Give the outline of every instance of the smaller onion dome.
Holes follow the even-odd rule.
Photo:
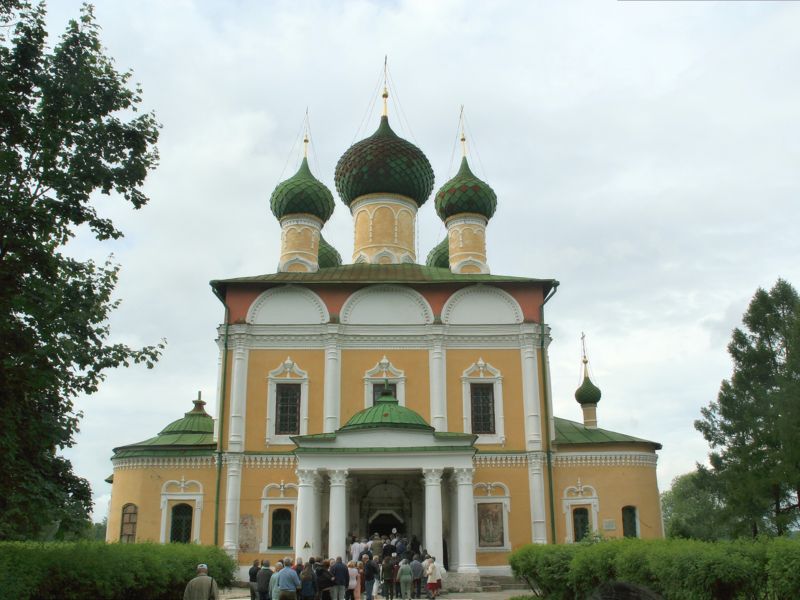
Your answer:
[[[490,186],[473,174],[469,167],[466,156],[463,156],[459,170],[455,176],[441,187],[435,198],[435,204],[436,212],[443,221],[454,215],[462,213],[475,213],[483,215],[488,219],[492,217],[496,209],[497,203],[497,196]]]
[[[429,431],[434,430],[419,413],[400,405],[387,386],[376,400],[374,406],[360,411],[353,415],[340,430],[345,431],[375,428],[384,428],[417,429]]]
[[[338,161],[335,171],[335,186],[342,200],[348,207],[358,197],[373,193],[396,194],[411,198],[420,206],[429,198],[434,185],[434,174],[428,159],[418,147],[398,136],[389,126],[388,117],[384,114],[375,133],[351,146]]]
[[[597,404],[601,398],[601,390],[591,382],[588,372],[587,359],[584,357],[583,361],[584,365],[584,378],[582,383],[575,393],[575,398],[578,403],[582,405],[589,404]]]
[[[448,268],[450,267],[449,253],[449,240],[446,236],[443,241],[434,247],[427,256],[426,265],[431,267]]]
[[[310,214],[325,222],[330,218],[335,206],[332,194],[324,184],[314,177],[309,168],[307,157],[304,157],[299,169],[295,175],[277,185],[270,198],[270,206],[273,214],[279,219],[290,214]]]
[[[320,235],[318,257],[318,264],[319,268],[327,268],[341,266],[342,264],[342,258],[338,251]]]

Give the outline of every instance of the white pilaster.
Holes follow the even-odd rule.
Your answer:
[[[543,471],[545,456],[543,452],[528,453],[529,487],[530,507],[532,534],[532,543],[547,544],[547,529],[545,509],[545,485]]]
[[[441,489],[442,469],[422,469],[425,488],[425,520],[424,543],[430,555],[434,556],[437,561],[443,563],[442,528],[442,500]]]
[[[541,450],[542,446],[540,409],[540,396],[539,373],[537,362],[537,352],[532,334],[527,334],[522,337],[521,357],[522,365],[523,407],[525,415],[524,426],[527,450]]]
[[[473,479],[474,469],[462,468],[454,470],[457,492],[458,526],[458,554],[459,560],[458,573],[478,573],[476,558],[476,516],[473,495]]]
[[[313,526],[314,480],[316,476],[315,471],[307,469],[297,469],[296,473],[298,481],[298,488],[295,521],[295,532],[294,541],[296,557],[302,558],[304,562],[314,553],[313,539],[314,533]]]
[[[324,401],[323,406],[323,431],[327,433],[335,431],[339,427],[340,413],[340,386],[341,368],[340,353],[336,331],[336,325],[329,326],[329,333],[325,341]]]
[[[223,547],[228,554],[234,558],[238,556],[239,542],[239,524],[242,454],[225,454],[225,458],[227,469],[225,505],[225,517],[223,541]]]
[[[445,352],[441,335],[435,335],[429,352],[430,396],[431,424],[436,431],[447,431],[446,387],[445,360]]]
[[[340,470],[328,470],[330,482],[329,524],[328,556],[334,558],[341,556],[343,559],[347,556],[346,549],[346,491],[347,469]]]
[[[227,451],[232,452],[240,452],[244,451],[245,437],[244,428],[246,404],[246,393],[248,358],[248,351],[246,347],[244,337],[238,336],[235,338],[231,384],[229,429]]]

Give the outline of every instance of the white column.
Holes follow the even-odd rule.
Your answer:
[[[431,424],[436,431],[447,431],[446,383],[445,364],[445,352],[441,335],[434,335],[429,353],[430,393]]]
[[[346,556],[346,491],[347,470],[328,470],[330,483],[328,556],[334,558],[341,556],[343,560]]]
[[[442,469],[422,469],[425,487],[425,521],[424,542],[429,554],[435,557],[436,561],[443,563],[442,528],[442,502],[441,489]]]
[[[329,326],[329,333],[326,339],[325,348],[324,392],[323,415],[323,429],[325,433],[333,432],[339,427],[340,411],[340,372],[341,368],[340,353],[336,331],[336,326]]]
[[[239,525],[240,503],[241,475],[242,454],[224,454],[227,467],[225,506],[225,517],[223,543],[223,547],[229,555],[236,559],[238,554],[239,542]]]
[[[321,484],[319,475],[315,475],[313,482],[312,507],[311,511],[312,545],[312,554],[315,556],[322,556],[322,542],[321,501]]]
[[[308,469],[297,469],[296,473],[298,481],[297,501],[295,519],[295,531],[294,542],[295,556],[302,558],[305,562],[313,554],[313,522],[312,513],[314,501],[314,479],[316,475],[315,471]]]
[[[221,406],[223,399],[224,390],[222,390],[223,368],[227,367],[223,363],[223,358],[225,358],[223,332],[219,341],[218,339],[219,352],[218,361],[217,382],[215,398],[215,404],[216,410],[214,416],[214,424],[213,441],[217,442],[218,440],[220,424]]]
[[[450,571],[457,571],[459,563],[459,523],[457,499],[457,486],[454,474],[449,479],[447,488],[448,494],[449,522],[450,534],[448,542],[448,551],[449,567]]]
[[[243,452],[245,441],[244,425],[245,421],[248,351],[245,345],[244,336],[236,336],[235,341],[231,385],[229,428],[227,450],[231,452]]]
[[[473,494],[473,480],[474,468],[460,468],[454,470],[457,490],[458,524],[459,533],[458,538],[459,573],[478,573],[476,559],[476,518]]]
[[[532,543],[547,544],[547,527],[545,509],[545,491],[543,471],[543,466],[545,459],[544,453],[540,452],[528,453],[529,481],[530,509],[531,519]],[[506,536],[510,533],[506,531]]]
[[[540,411],[539,374],[537,362],[537,353],[534,343],[533,331],[526,331],[523,340],[521,350],[522,374],[523,393],[524,425],[526,444],[526,448],[530,450],[540,450],[542,446]]]

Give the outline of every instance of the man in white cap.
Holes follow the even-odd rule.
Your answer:
[[[187,585],[183,596],[183,600],[219,600],[219,594],[216,581],[208,575],[208,566],[200,563],[197,567],[197,576],[190,581]]]

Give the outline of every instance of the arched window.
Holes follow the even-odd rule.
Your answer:
[[[638,518],[636,506],[626,506],[622,508],[623,537],[639,537],[638,526]]]
[[[134,543],[136,538],[136,531],[138,516],[138,507],[134,504],[125,504],[122,509],[122,514],[120,536],[120,543]]]
[[[171,515],[170,542],[187,543],[191,541],[192,527],[192,517],[193,509],[189,504],[181,503],[172,507]]]
[[[291,512],[287,509],[277,509],[272,512],[271,543],[271,548],[287,548],[291,546]]]
[[[589,533],[589,518],[588,509],[584,508],[575,508],[572,513],[573,519],[573,523],[574,541],[577,542],[581,541]]]

